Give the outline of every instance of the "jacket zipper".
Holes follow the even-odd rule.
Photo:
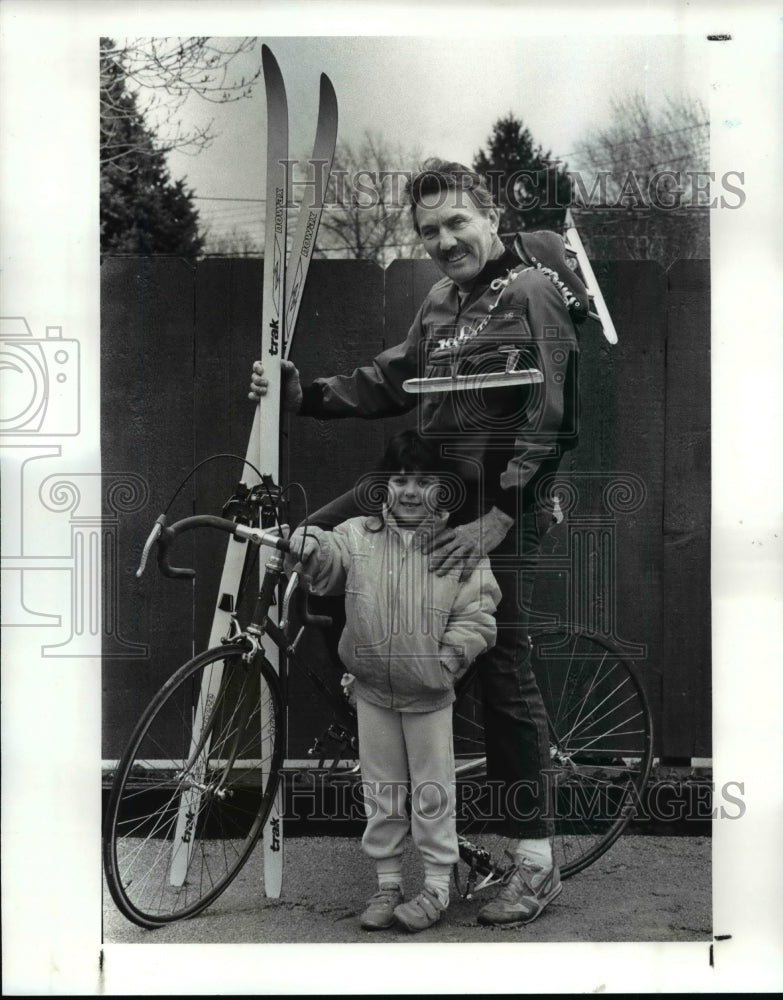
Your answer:
[[[392,612],[390,618],[390,630],[387,660],[387,679],[390,695],[390,708],[394,709],[394,691],[391,678],[391,668],[392,638],[394,634],[395,621],[399,614],[399,593],[403,572],[408,556],[408,550],[401,536],[387,530],[387,537],[394,540],[393,544],[401,554],[396,570],[396,583],[393,594]]]

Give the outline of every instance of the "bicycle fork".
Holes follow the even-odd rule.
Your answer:
[[[191,787],[182,793],[179,804],[169,871],[169,884],[178,888],[184,885],[191,858],[194,831],[206,797],[221,799],[232,793],[225,787],[239,753],[240,741],[246,731],[252,706],[249,698],[240,699],[238,709],[231,721],[233,729],[227,756],[217,783],[204,783],[211,748],[213,724],[219,707],[226,699],[227,684],[224,680],[224,668],[222,663],[212,665],[209,677],[203,677],[198,700],[194,710],[189,755],[182,772],[191,774]],[[269,560],[256,604],[254,623],[249,626],[244,637],[250,647],[242,657],[249,671],[255,658],[262,650],[261,639],[265,633],[265,625],[269,607],[272,602],[282,568],[282,561],[273,557]],[[266,702],[261,698],[261,727],[266,734],[270,721],[265,718]],[[265,739],[262,749],[262,761],[271,750]]]
[[[241,698],[231,721],[232,729],[230,741],[227,746],[227,755],[216,780],[206,781],[210,753],[212,749],[214,724],[227,700],[228,680],[225,676],[224,664],[211,665],[209,677],[202,678],[199,697],[193,713],[190,751],[181,773],[189,777],[190,787],[181,795],[172,847],[172,856],[169,871],[169,883],[174,887],[181,887],[185,881],[192,851],[193,833],[206,800],[224,798],[232,793],[224,787],[239,754],[240,740],[247,727],[251,705],[248,698]],[[259,647],[254,644],[242,658],[249,670]]]

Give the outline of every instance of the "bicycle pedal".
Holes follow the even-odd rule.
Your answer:
[[[317,783],[316,776],[314,773],[308,770],[295,772],[292,776],[292,785],[298,789],[314,789]]]

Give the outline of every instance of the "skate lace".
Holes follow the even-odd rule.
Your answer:
[[[522,266],[518,268],[509,270],[505,276],[494,279],[489,286],[492,291],[498,292],[497,298],[488,308],[487,315],[476,325],[464,325],[456,337],[441,339],[438,343],[438,350],[458,348],[467,341],[471,340],[478,336],[487,325],[492,317],[493,313],[497,307],[506,288],[522,273],[534,269],[528,266]]]
[[[505,276],[494,279],[489,286],[492,291],[497,291],[498,295],[494,303],[489,306],[487,314],[477,325],[466,325],[461,328],[459,333],[456,337],[441,339],[438,344],[438,349],[453,349],[478,336],[487,325],[492,317],[493,313],[499,304],[504,291],[519,275],[527,271],[536,270],[548,278],[556,288],[569,311],[580,308],[580,300],[571,291],[562,280],[557,272],[551,268],[545,266],[536,258],[531,256],[532,266],[522,266],[509,270]]]

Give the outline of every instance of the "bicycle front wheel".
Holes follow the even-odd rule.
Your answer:
[[[588,867],[616,841],[634,815],[649,776],[652,759],[652,720],[645,693],[635,668],[599,637],[565,625],[542,630],[532,636],[532,664],[547,713],[550,747],[549,767],[543,777],[549,788],[549,807],[554,823],[553,853],[563,879]],[[471,871],[470,888],[501,882],[512,864],[505,852],[509,843],[499,832],[510,803],[499,803],[487,775],[483,746],[484,720],[479,677],[473,676],[464,687],[455,706],[455,744],[458,786],[470,787],[469,801],[465,795],[459,809],[460,855]]]
[[[183,666],[169,679],[144,712],[116,769],[104,824],[104,868],[109,890],[120,911],[131,921],[148,929],[197,914],[216,899],[231,883],[251,853],[272,806],[284,757],[284,717],[278,676],[262,654],[253,655],[239,646],[208,650]]]

